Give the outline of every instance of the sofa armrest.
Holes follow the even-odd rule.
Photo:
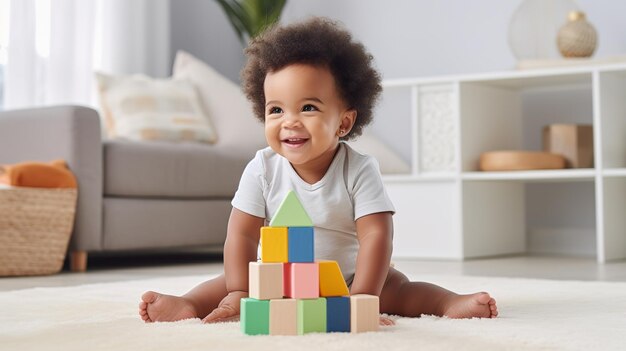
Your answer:
[[[70,246],[72,250],[96,251],[101,250],[102,240],[102,203],[103,183],[102,146],[99,115],[96,111],[87,107],[71,106],[48,107],[5,111],[0,111],[0,163],[13,163],[25,161],[50,161],[54,159],[64,159],[76,177],[79,186],[76,217]]]

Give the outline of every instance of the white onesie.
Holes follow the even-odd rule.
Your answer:
[[[315,258],[338,261],[345,279],[349,282],[354,275],[358,245],[355,220],[366,215],[381,212],[396,212],[384,188],[377,161],[372,157],[358,153],[345,143],[341,142],[338,150],[327,172],[319,182],[310,185],[300,178],[287,159],[281,156],[268,147],[257,152],[254,159],[249,162],[242,175],[238,189],[232,201],[233,207],[257,217],[265,218],[267,224],[271,220],[288,191],[294,190],[314,224],[315,246]]]

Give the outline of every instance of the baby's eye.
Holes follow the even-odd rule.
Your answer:
[[[269,114],[278,114],[282,113],[282,109],[279,107],[271,107],[268,111]]]
[[[317,107],[313,106],[315,105],[308,104],[304,106],[303,107],[302,111],[307,112],[318,111]]]

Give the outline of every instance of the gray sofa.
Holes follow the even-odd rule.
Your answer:
[[[230,210],[230,201],[236,190],[239,178],[246,164],[264,144],[261,124],[248,117],[241,126],[243,137],[232,140],[232,132],[220,131],[220,125],[216,126],[218,135],[230,136],[213,145],[195,143],[135,142],[115,140],[102,141],[99,115],[94,109],[76,106],[58,106],[0,112],[0,163],[12,163],[30,160],[45,161],[64,159],[77,177],[79,188],[76,220],[69,250],[72,271],[86,270],[88,253],[126,250],[167,249],[223,244]]]

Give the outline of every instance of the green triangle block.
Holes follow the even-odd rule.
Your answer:
[[[270,222],[270,226],[275,227],[308,227],[313,226],[312,220],[310,218],[293,190],[290,190],[283,200],[276,213]]]

